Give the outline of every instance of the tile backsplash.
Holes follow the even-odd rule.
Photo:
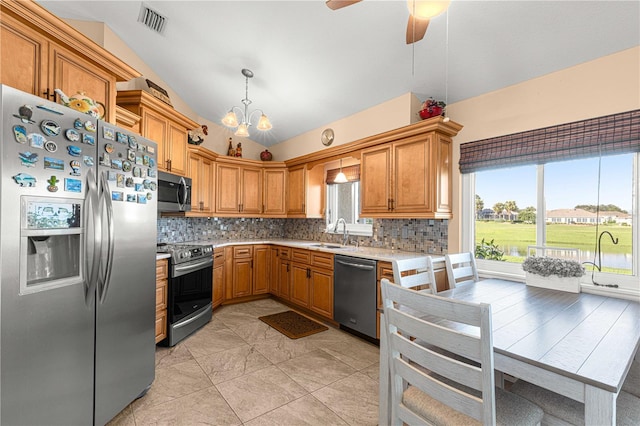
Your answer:
[[[196,218],[162,217],[157,220],[157,243],[172,243],[190,241],[227,240],[295,239],[337,243],[341,242],[342,235],[325,233],[321,230],[325,225],[324,219],[277,219],[255,218]],[[373,237],[350,236],[351,243],[357,241],[360,246],[394,249],[432,254],[443,254],[447,252],[448,220],[418,219],[373,219]]]

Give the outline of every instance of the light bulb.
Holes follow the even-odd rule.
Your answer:
[[[241,123],[234,134],[237,136],[242,137],[249,137],[248,126],[246,123]]]
[[[237,127],[238,125],[237,117],[234,111],[230,110],[221,121],[225,126],[232,127]]]
[[[408,0],[407,3],[409,11],[415,18],[422,19],[430,19],[441,14],[446,11],[449,6],[451,0]],[[415,4],[415,11],[414,8],[414,2]]]
[[[272,127],[272,125],[266,115],[262,114],[260,118],[256,128],[259,130],[264,131],[270,130]]]

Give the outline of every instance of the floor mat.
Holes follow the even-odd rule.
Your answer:
[[[275,314],[259,317],[259,319],[288,337],[292,339],[296,339],[327,330],[328,327],[290,310]]]

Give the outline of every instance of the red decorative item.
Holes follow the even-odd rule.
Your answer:
[[[271,161],[272,159],[272,153],[270,153],[266,148],[265,151],[261,152],[260,155],[260,159],[263,161]]]
[[[430,97],[422,104],[422,108],[419,112],[421,119],[426,119],[437,116],[442,115],[444,110],[445,103],[441,101],[436,101]]]

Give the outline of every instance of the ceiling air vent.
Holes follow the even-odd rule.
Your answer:
[[[140,22],[150,29],[160,34],[163,34],[167,20],[164,16],[146,6],[142,3],[138,20]]]

